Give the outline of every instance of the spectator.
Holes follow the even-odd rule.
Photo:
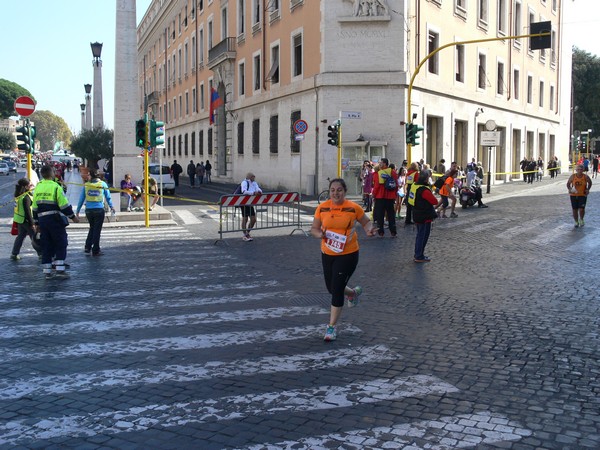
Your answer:
[[[241,207],[242,213],[242,222],[243,240],[247,242],[254,240],[249,233],[256,223],[256,212],[253,206],[247,206],[245,205]],[[262,194],[262,191],[255,180],[255,175],[252,173],[248,173],[245,179],[241,183],[241,191],[242,195],[257,195]]]
[[[17,233],[13,246],[10,259],[17,261],[21,259],[19,255],[22,245],[26,236],[29,236],[32,246],[40,258],[42,254],[41,244],[35,237],[33,214],[32,213],[32,193],[33,185],[28,178],[20,178],[16,184],[14,194],[16,205],[14,213],[13,220],[17,225]]]
[[[187,167],[187,173],[189,177],[190,181],[190,188],[194,188],[195,185],[196,167],[192,160],[190,160],[190,162]]]
[[[437,200],[429,187],[427,174],[421,172],[418,177],[416,182],[411,186],[408,202],[412,206],[414,223],[417,229],[417,234],[415,239],[414,260],[417,263],[426,263],[431,261],[424,253],[430,234],[432,221],[437,217],[435,207]]]
[[[178,164],[177,160],[174,160],[174,162],[170,167],[175,184],[175,188],[179,186],[179,177],[183,170],[182,165]]]
[[[199,162],[196,166],[196,177],[198,181],[198,185],[204,184],[203,183],[205,172],[205,170],[203,162]]]
[[[413,183],[418,179],[419,175],[419,170],[417,162],[412,162],[407,172],[406,176],[404,193],[405,195],[404,199],[406,206],[407,210],[406,211],[405,225],[412,225],[412,207],[408,201],[408,194]]]
[[[133,192],[134,186],[131,180],[131,174],[125,174],[124,179],[121,181],[120,186],[121,192],[121,196],[127,198],[127,210],[129,213],[132,209],[133,199]]]
[[[209,161],[208,159],[205,164],[205,174],[207,184],[212,182],[211,176],[212,174],[212,166]]]
[[[384,217],[388,217],[388,226],[390,231],[391,237],[397,237],[397,232],[395,218],[394,205],[397,194],[398,176],[396,172],[389,167],[389,160],[381,157],[379,165],[375,169],[373,195],[375,199],[374,210],[374,220],[378,227],[378,236],[384,237]],[[392,178],[395,183],[393,189],[386,188],[386,179]]]

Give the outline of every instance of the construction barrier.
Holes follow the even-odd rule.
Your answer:
[[[242,195],[234,194],[221,196],[219,203],[219,239],[215,243],[223,241],[223,234],[236,232],[241,233],[243,230],[241,226],[242,218],[242,207],[253,207],[256,214],[256,223],[251,231],[288,227],[294,227],[290,235],[297,231],[301,231],[307,236],[306,231],[302,229],[300,218],[300,207],[301,195],[296,192],[277,192],[254,195]]]

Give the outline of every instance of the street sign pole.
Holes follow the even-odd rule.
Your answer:
[[[339,116],[338,121],[339,125],[338,132],[338,136],[337,157],[337,178],[342,178],[341,172],[341,168],[342,146],[342,111],[339,111]]]

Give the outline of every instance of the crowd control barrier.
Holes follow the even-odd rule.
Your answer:
[[[235,194],[221,196],[219,203],[219,240],[215,243],[222,242],[224,233],[242,232],[242,207],[253,207],[256,214],[256,223],[251,231],[289,227],[294,227],[290,235],[297,231],[301,231],[308,236],[301,226],[299,205],[301,200],[301,195],[296,192],[277,192],[255,195],[241,195]]]

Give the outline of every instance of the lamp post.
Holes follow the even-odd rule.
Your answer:
[[[478,158],[477,151],[478,151],[477,138],[478,133],[477,132],[477,118],[479,115],[484,113],[484,112],[483,108],[479,107],[475,112],[474,117],[474,157],[477,162]]]
[[[81,130],[83,131],[85,128],[85,111],[86,107],[85,103],[81,103],[83,104],[80,104],[81,112]]]
[[[92,127],[92,116],[91,95],[92,85],[90,84],[84,84],[86,105],[85,103],[86,109],[85,125],[84,129],[91,129]]]
[[[91,44],[90,43],[93,55],[94,77],[93,114],[93,128],[103,128],[103,112],[102,89],[102,78],[101,71],[102,63],[101,59],[102,43],[96,42]]]

